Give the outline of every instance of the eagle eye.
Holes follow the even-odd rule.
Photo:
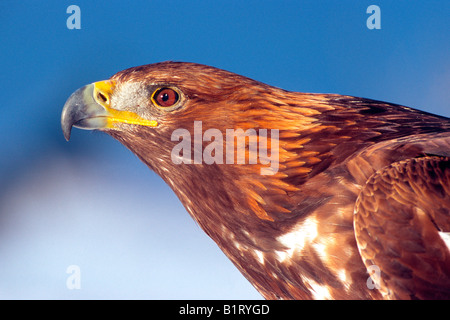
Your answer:
[[[170,88],[160,88],[154,92],[152,98],[155,103],[159,106],[162,107],[170,107],[176,104],[179,100],[179,95],[174,89]]]

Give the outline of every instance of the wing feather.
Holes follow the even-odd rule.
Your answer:
[[[378,284],[385,298],[400,299],[450,299],[450,251],[441,234],[450,232],[450,159],[446,157],[420,157],[396,162],[378,171],[370,177],[357,199],[354,222],[356,238],[361,255],[367,268],[374,265],[381,270]]]

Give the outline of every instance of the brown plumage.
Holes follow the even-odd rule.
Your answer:
[[[73,94],[64,107],[61,126],[68,140],[72,126],[104,131],[125,145],[170,185],[189,213],[263,296],[268,299],[450,299],[450,123],[449,119],[394,104],[342,95],[289,92],[222,70],[192,63],[164,62],[120,71],[109,80],[84,87]],[[176,129],[185,129],[195,141],[196,132],[201,134],[200,143],[192,142],[188,150],[174,154],[182,136],[173,137]],[[209,156],[234,161],[189,163],[175,163],[213,149]],[[218,132],[225,138],[227,129],[242,129],[231,148],[220,142]],[[245,158],[238,164],[238,150],[244,151]],[[246,143],[241,145],[236,142],[248,132]],[[214,138],[205,138],[205,132],[213,133]],[[253,149],[251,139],[259,144]]]

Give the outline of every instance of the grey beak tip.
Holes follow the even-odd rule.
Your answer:
[[[83,109],[84,103],[85,105],[84,96],[85,90],[89,85],[78,89],[68,98],[64,105],[61,116],[61,125],[64,136],[67,141],[69,141],[71,134],[71,130],[75,122],[79,120],[84,117],[84,113]]]
[[[65,131],[63,131],[65,140],[68,141],[70,140],[71,131],[70,129],[67,131],[63,130]]]
[[[93,98],[94,84],[90,84],[75,91],[67,100],[63,108],[61,116],[61,126],[65,140],[69,141],[70,139],[72,127],[76,127],[81,129],[92,130],[103,128],[105,124],[105,120],[104,116],[107,115],[106,109],[102,106]]]
[[[61,126],[63,133],[64,137],[68,142],[69,140],[71,135],[71,131],[73,124],[72,116],[71,115],[69,109],[68,104],[66,103],[63,109],[63,111],[61,117]]]

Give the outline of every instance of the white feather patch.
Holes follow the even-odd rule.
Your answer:
[[[438,232],[440,236],[443,240],[450,251],[450,232]]]
[[[315,217],[311,217],[299,224],[295,227],[289,232],[277,238],[278,241],[288,249],[281,251],[276,251],[279,261],[282,262],[289,259],[293,256],[294,252],[298,252],[302,251],[306,244],[312,243],[316,238],[318,236],[317,221]]]

